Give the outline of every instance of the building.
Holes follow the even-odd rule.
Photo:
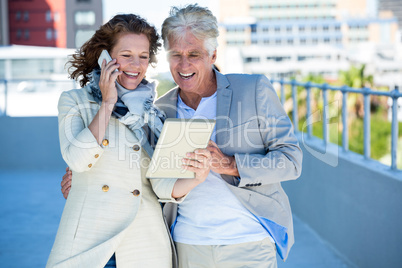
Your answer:
[[[0,0],[0,46],[9,44],[9,39],[8,41],[9,36],[8,29],[8,0]]]
[[[103,15],[102,0],[65,0],[66,6],[66,13],[67,35],[67,48],[74,48],[79,47],[92,36],[99,26],[103,24]],[[56,2],[59,0],[51,0]]]
[[[230,0],[220,0],[220,18],[221,34],[219,43],[223,53],[218,63],[225,72],[237,72],[262,73],[273,78],[279,78],[311,73],[323,75],[330,79],[336,79],[339,71],[349,68],[350,62],[363,63],[369,63],[377,60],[377,55],[381,54],[386,55],[393,54],[394,59],[398,54],[394,45],[397,41],[398,23],[397,19],[388,11],[381,12],[377,18],[370,15],[366,0],[351,1],[343,0],[290,0],[286,1],[276,0],[238,0],[234,3]],[[402,70],[402,65],[398,64],[397,70]],[[386,62],[389,58],[378,59]]]
[[[398,20],[398,26],[401,31],[402,27],[402,2],[399,0],[378,0],[378,10],[381,11],[392,11],[394,15]]]
[[[65,48],[75,48],[81,46],[94,32],[102,23],[102,0],[74,0],[70,1],[64,0],[33,0],[29,1],[19,0],[8,0],[8,20],[9,44],[56,47]]]

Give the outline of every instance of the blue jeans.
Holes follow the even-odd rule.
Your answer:
[[[105,268],[116,268],[116,263],[115,254],[113,254],[111,258],[110,258],[108,262],[105,266]]]

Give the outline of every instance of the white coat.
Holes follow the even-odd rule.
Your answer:
[[[167,230],[164,223],[157,195],[165,202],[171,200],[172,188],[177,179],[169,179],[149,180],[145,178],[146,167],[149,162],[149,158],[132,132],[115,118],[111,117],[104,139],[101,146],[97,142],[88,127],[101,106],[93,99],[89,87],[63,92],[59,101],[59,131],[61,151],[64,160],[73,172],[71,189],[62,216],[57,235],[46,267],[103,267],[115,252],[118,267],[141,267],[140,258],[147,262],[147,267],[171,267],[171,247]]]

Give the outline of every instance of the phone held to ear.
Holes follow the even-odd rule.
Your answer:
[[[101,69],[102,67],[102,63],[104,59],[106,60],[106,64],[110,62],[111,60],[112,62],[112,59],[110,55],[107,50],[103,50],[100,55],[99,60],[98,58],[98,63]],[[120,90],[123,89],[125,88],[123,87],[122,87],[116,80],[115,84],[116,82],[116,88],[117,86]],[[118,71],[118,69],[117,68],[114,72]]]
[[[106,64],[108,64],[111,60],[112,62],[112,59],[110,55],[107,50],[103,50],[100,55],[99,59],[98,60],[99,67],[102,68],[103,59],[104,60],[106,60]],[[114,70],[116,71],[119,69]]]

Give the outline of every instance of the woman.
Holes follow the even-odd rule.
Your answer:
[[[46,267],[110,267],[115,260],[117,267],[172,267],[172,256],[169,236],[162,217],[161,208],[155,193],[162,199],[174,201],[172,194],[176,179],[147,180],[145,175],[150,153],[152,149],[146,137],[153,134],[159,136],[163,120],[162,113],[152,104],[156,85],[145,80],[145,75],[148,65],[156,62],[156,52],[160,45],[155,28],[138,16],[130,14],[117,15],[97,30],[90,40],[86,42],[70,61],[73,71],[71,77],[80,81],[81,88],[62,93],[59,102],[59,131],[62,156],[73,172],[72,185],[63,213],[57,235]],[[98,66],[98,58],[103,50],[107,50],[113,60],[108,63],[102,61],[102,72]],[[115,80],[123,87],[116,87]]]

